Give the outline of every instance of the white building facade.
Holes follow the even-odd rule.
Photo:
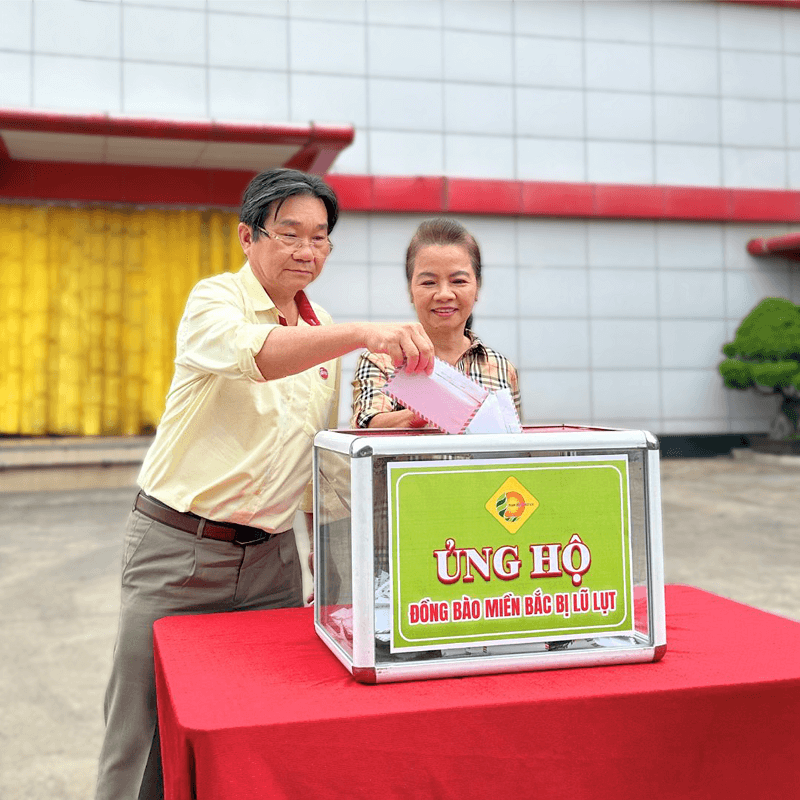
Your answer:
[[[750,256],[747,241],[790,233],[800,225],[800,8],[798,3],[666,2],[407,0],[252,2],[185,0],[6,0],[0,4],[0,108],[244,123],[346,123],[356,134],[327,172],[344,206],[331,259],[309,294],[340,320],[408,319],[412,314],[403,269],[405,248],[419,220],[442,214],[459,218],[483,248],[484,284],[475,315],[475,332],[514,361],[520,371],[524,420],[528,424],[573,423],[645,428],[659,435],[734,434],[766,431],[777,400],[725,389],[716,367],[742,318],[764,297],[780,295],[800,305],[800,268],[785,256]],[[342,392],[342,424],[349,418],[350,388]],[[345,376],[353,373],[355,353],[345,358]]]

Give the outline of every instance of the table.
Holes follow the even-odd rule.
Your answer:
[[[159,620],[154,627],[159,714],[167,800],[376,799],[521,798],[586,800],[591,798],[701,800],[797,797],[800,759],[800,624],[687,586],[666,587],[668,651],[661,662],[398,683],[370,686],[356,683],[315,634],[311,608],[175,617]]]

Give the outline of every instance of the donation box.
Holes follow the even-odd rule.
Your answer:
[[[314,441],[315,627],[319,635],[358,682],[369,683],[659,660],[666,648],[658,439],[645,431],[564,426],[524,427],[521,433],[449,435],[427,430],[348,430],[319,432]]]

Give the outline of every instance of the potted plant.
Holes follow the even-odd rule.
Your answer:
[[[800,431],[797,424],[800,413],[800,307],[785,299],[772,297],[762,300],[744,319],[737,329],[734,340],[724,345],[722,351],[727,358],[718,367],[727,387],[742,390],[753,389],[761,394],[769,395],[780,394],[782,399],[779,411],[772,423],[767,437],[760,443],[764,448],[773,452],[800,452]],[[750,442],[755,447],[757,442]]]

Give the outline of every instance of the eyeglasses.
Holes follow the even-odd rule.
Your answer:
[[[333,250],[333,244],[326,235],[314,235],[309,240],[291,233],[286,234],[282,234],[271,232],[261,226],[257,226],[259,230],[265,234],[268,238],[271,238],[293,251],[299,250],[309,245],[315,253],[321,255],[327,255]]]

